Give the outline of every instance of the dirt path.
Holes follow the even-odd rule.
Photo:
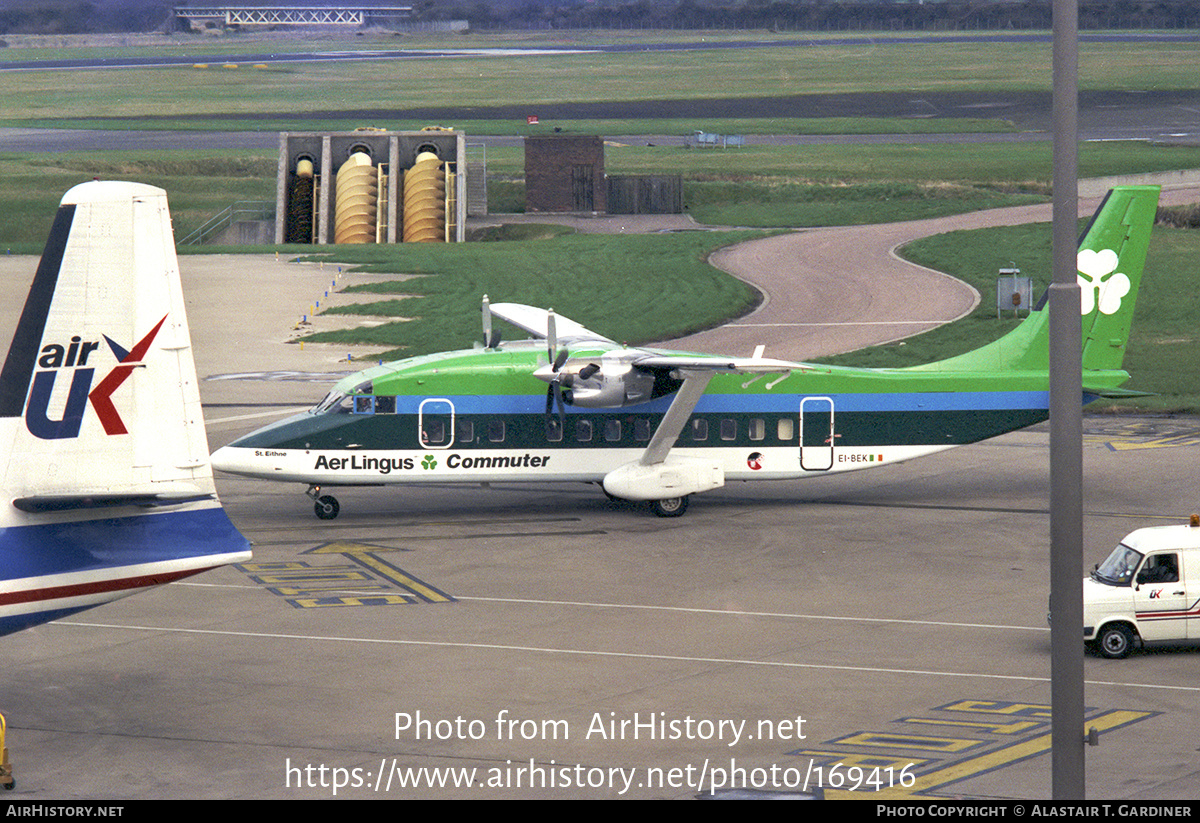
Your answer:
[[[727,354],[750,354],[759,343],[767,344],[766,356],[799,360],[839,353],[904,338],[957,319],[972,310],[980,298],[973,288],[951,277],[902,260],[895,255],[896,247],[923,237],[956,230],[1051,221],[1051,205],[1045,204],[984,211],[936,219],[855,227],[815,229],[744,243],[720,251],[711,258],[715,265],[757,287],[767,298],[756,312],[716,329],[669,342],[672,348]],[[1164,190],[1161,202],[1165,205],[1200,201],[1200,187]],[[1080,199],[1080,215],[1093,213],[1099,200]]]

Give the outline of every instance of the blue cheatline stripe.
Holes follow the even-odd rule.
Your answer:
[[[0,417],[19,417],[23,410],[31,376],[44,332],[46,321],[56,288],[63,256],[75,213],[75,205],[60,206],[55,217],[50,234],[22,312],[8,355],[0,375]]]
[[[806,397],[832,397],[836,412],[926,412],[1004,410],[1039,410],[1048,408],[1048,391],[985,392],[855,393],[824,395],[768,394],[705,394],[694,410],[698,413],[798,413],[801,400]],[[544,413],[545,395],[489,395],[485,396],[447,396],[459,414],[503,415]],[[567,414],[665,413],[673,399],[673,395],[636,406],[598,409],[566,406]],[[424,397],[398,397],[397,414],[416,414]]]
[[[249,544],[229,520],[220,506],[201,510],[149,514],[126,517],[5,528],[0,533],[0,556],[5,560],[0,567],[0,588],[4,581],[58,574],[93,571],[138,564],[220,555],[249,550]]]

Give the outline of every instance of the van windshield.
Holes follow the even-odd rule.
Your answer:
[[[1104,562],[1097,567],[1092,573],[1092,577],[1099,582],[1109,585],[1118,586],[1127,586],[1131,585],[1133,574],[1143,558],[1142,553],[1120,543]]]

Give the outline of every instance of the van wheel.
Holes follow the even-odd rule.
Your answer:
[[[1121,659],[1127,657],[1132,649],[1134,641],[1134,635],[1130,628],[1123,624],[1114,624],[1105,627],[1101,632],[1097,640],[1096,646],[1102,656],[1111,659]]]

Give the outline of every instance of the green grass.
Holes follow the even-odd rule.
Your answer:
[[[899,44],[627,53],[452,57],[417,63],[389,61],[289,64],[227,69],[214,62],[204,69],[186,67],[75,71],[65,83],[63,71],[0,72],[0,96],[6,103],[0,122],[10,126],[57,122],[81,125],[95,118],[127,118],[126,128],[141,128],[163,117],[198,116],[208,127],[237,128],[240,117],[262,124],[306,118],[310,112],[347,112],[437,106],[460,108],[514,104],[535,113],[538,106],[556,102],[685,99],[873,91],[904,92],[982,90],[1044,91],[1050,87],[1050,49],[1044,44],[955,43],[936,46]],[[1081,43],[1079,82],[1084,89],[1190,89],[1196,86],[1195,67],[1200,61],[1200,43]],[[510,43],[477,36],[456,43],[473,46]]]
[[[919,240],[900,249],[906,259],[953,275],[975,287],[983,297],[981,303],[969,317],[907,340],[824,359],[828,363],[872,367],[901,367],[938,360],[970,350],[999,337],[1019,323],[1007,311],[1003,320],[997,320],[995,294],[997,270],[1015,264],[1035,282],[1035,294],[1040,294],[1050,283],[1051,238],[1049,223],[954,232]],[[1200,259],[1200,231],[1155,226],[1124,365],[1132,377],[1125,387],[1155,393],[1154,397],[1102,402],[1103,408],[1200,413],[1200,383],[1197,379],[1196,354],[1200,339],[1195,319],[1200,313],[1200,294],[1195,287],[1196,260]]]
[[[326,313],[335,314],[412,317],[416,319],[310,336],[309,340],[391,348],[385,356],[418,354],[471,346],[480,336],[479,304],[485,292],[496,302],[516,302],[548,307],[613,339],[634,344],[673,338],[715,326],[754,307],[759,295],[748,286],[708,265],[707,258],[716,248],[762,235],[758,232],[696,232],[627,236],[573,235],[497,243],[338,247],[337,260],[367,271],[426,275],[409,279],[356,287],[350,291],[367,295],[404,294],[413,297],[350,305]],[[505,339],[526,338],[525,333],[513,330]]]

